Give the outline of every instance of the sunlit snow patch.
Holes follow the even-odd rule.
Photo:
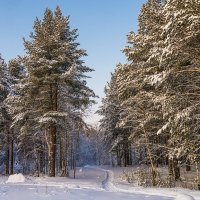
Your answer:
[[[25,182],[25,176],[24,178],[23,174],[19,173],[19,174],[10,175],[7,181],[5,182],[8,183],[21,183]]]

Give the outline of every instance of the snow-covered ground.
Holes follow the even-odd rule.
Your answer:
[[[194,199],[196,200],[200,200],[200,192],[180,189],[149,189],[138,187],[133,187],[129,185],[125,185],[123,186],[119,183],[115,182],[114,173],[110,170],[87,166],[78,170],[77,171],[77,177],[76,179],[60,177],[53,178],[45,177],[35,178],[37,177],[26,177],[25,182],[21,183],[15,183],[15,180],[11,183],[7,182],[8,177],[0,177],[0,200],[40,200],[44,199],[49,200],[111,200],[120,200],[124,199],[129,200],[190,200]],[[16,177],[13,179],[16,180]]]

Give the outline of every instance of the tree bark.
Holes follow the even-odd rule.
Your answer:
[[[56,148],[56,128],[55,126],[51,126],[50,128],[49,126],[48,136],[49,134],[48,149],[48,176],[51,177],[55,177],[55,164]]]
[[[178,165],[178,159],[174,158],[173,161],[173,166],[174,176],[175,180],[178,180],[180,177],[180,167]]]
[[[55,126],[54,124],[49,126],[47,136],[48,142],[47,140],[48,146],[48,173],[49,177],[55,177],[56,165],[56,134],[57,130],[56,129],[56,124]],[[57,111],[57,108],[58,88],[57,84],[53,85],[54,84],[50,84],[50,103],[51,101],[50,111]]]
[[[66,161],[66,138],[63,136],[61,136],[60,141],[60,163],[61,167],[60,165],[61,171],[61,176],[65,177],[69,175],[67,174]]]
[[[200,180],[199,169],[198,162],[195,162],[196,172],[196,179],[197,189],[200,190]]]
[[[168,159],[168,170],[169,176],[173,176],[174,175],[173,170],[173,160],[172,159]]]
[[[190,159],[189,161],[189,158],[186,162],[186,169],[187,173],[189,171],[191,171]]]
[[[45,156],[43,151],[41,150],[39,154],[39,172],[41,173],[45,173]]]

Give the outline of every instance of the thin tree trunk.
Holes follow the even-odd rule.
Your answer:
[[[62,177],[62,160],[63,154],[62,156],[63,150],[63,148],[61,138],[62,137],[60,134],[59,141],[59,145],[60,149],[59,156],[59,171],[61,174]]]
[[[196,177],[197,189],[200,190],[200,180],[199,167],[197,162],[195,162],[196,172]]]
[[[190,161],[191,160],[187,159],[186,164],[186,170],[187,172],[192,170],[191,169]]]
[[[129,160],[128,165],[130,165],[131,166],[133,161],[132,158],[132,154],[131,145],[129,143],[128,148],[129,146],[128,152],[129,150]]]
[[[173,160],[172,159],[168,159],[168,170],[169,176],[173,177],[174,176],[173,169]]]
[[[120,162],[119,147],[119,145],[118,143],[116,152],[117,156],[117,166],[120,166],[121,165]]]
[[[129,160],[129,150],[127,141],[125,141],[123,145],[124,159],[124,167],[127,167]]]
[[[10,160],[10,156],[9,143],[10,143],[9,140],[9,133],[7,133],[6,144],[6,160],[5,158],[6,164],[6,175],[10,174],[9,173],[9,172],[10,164],[9,166]]]
[[[41,173],[45,173],[45,169],[44,171],[45,167],[45,155],[43,151],[41,150],[40,149],[39,158],[39,172]]]
[[[74,161],[73,152],[73,141],[71,141],[71,147],[70,151],[71,149],[70,154],[71,154],[70,158],[71,156],[71,161],[70,166],[71,164],[71,171],[73,168],[73,161],[74,163],[73,159]]]
[[[156,168],[154,165],[153,158],[150,148],[148,141],[148,137],[145,129],[143,125],[143,131],[145,135],[146,142],[146,146],[147,152],[149,156],[151,167],[152,178],[152,182],[153,186],[156,186],[156,175],[157,177]]]
[[[74,174],[74,180],[76,177],[76,156],[74,152],[73,158],[74,156],[73,162],[74,160],[73,164]]]
[[[37,158],[36,165],[36,169],[37,177],[41,176],[40,175],[40,161],[39,156],[40,158],[40,154],[41,153],[37,152]]]
[[[74,145],[75,147],[73,151],[73,164],[74,176],[74,180],[76,177],[76,144]]]
[[[48,147],[44,148],[46,149],[45,153],[45,174],[48,174],[48,153],[46,153],[46,150],[48,152]]]

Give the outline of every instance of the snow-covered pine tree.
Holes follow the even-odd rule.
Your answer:
[[[116,70],[111,75],[111,79],[107,86],[105,88],[105,92],[106,96],[105,97],[102,101],[102,106],[99,112],[103,117],[100,122],[101,122],[101,127],[104,134],[104,138],[106,142],[108,150],[112,152],[117,158],[117,165],[122,166],[126,166],[131,164],[130,149],[130,144],[128,141],[129,134],[128,129],[123,128],[118,126],[120,118],[120,114],[122,113],[123,109],[119,100],[118,95],[118,90],[119,88],[117,82],[117,77],[120,77],[119,73],[122,66],[121,64],[118,64]]]
[[[10,153],[12,154],[10,151],[10,146],[12,138],[11,136],[10,127],[11,120],[5,101],[9,92],[10,88],[10,79],[9,77],[7,65],[0,55],[0,132],[2,141],[3,142],[1,143],[6,145],[2,145],[2,147],[5,157],[4,157],[6,169],[5,168],[5,173],[8,174],[9,174],[11,170],[11,174],[12,172],[12,167],[10,171]]]
[[[114,95],[112,95],[116,92],[114,88],[114,78],[115,80],[114,74],[111,74],[111,79],[110,83],[108,83],[104,90],[105,94],[105,96],[102,100],[102,105],[98,111],[98,112],[102,117],[101,121],[100,119],[101,126],[100,124],[100,128],[102,132],[107,150],[112,152],[113,150],[113,143],[115,143],[118,136],[119,130],[116,126],[119,119],[119,103],[116,98],[116,94]],[[115,147],[118,145],[114,145]]]
[[[31,40],[29,41],[24,40],[24,44],[26,51],[26,56],[21,59],[21,61],[27,72],[27,77],[20,82],[23,83],[23,98],[18,100],[25,105],[26,113],[29,123],[28,128],[35,126],[34,123],[36,123],[36,127],[44,134],[48,149],[48,172],[49,176],[55,176],[56,139],[58,134],[57,126],[64,121],[63,119],[72,114],[84,111],[85,108],[93,102],[90,97],[95,97],[94,92],[87,87],[85,79],[88,77],[84,74],[93,70],[85,66],[82,57],[87,55],[86,54],[85,50],[79,48],[79,43],[76,42],[77,36],[77,30],[71,30],[69,24],[69,17],[62,16],[61,9],[57,7],[54,14],[50,9],[46,9],[43,20],[41,21],[37,18],[34,24],[34,32],[30,36]],[[37,131],[33,129],[31,134],[37,134]],[[63,110],[60,105],[66,105],[65,109]],[[74,109],[66,109],[70,107]],[[23,120],[25,116],[23,115]],[[19,117],[20,112],[18,114]]]
[[[34,117],[32,116],[30,111],[31,109],[30,102],[28,105],[27,97],[25,94],[29,87],[27,83],[27,72],[25,68],[21,62],[21,58],[17,58],[9,61],[8,67],[10,76],[11,88],[6,100],[6,104],[8,108],[9,112],[12,118],[11,130],[12,134],[12,145],[15,151],[16,159],[20,164],[18,167],[18,169],[21,165],[23,173],[30,173],[30,166],[32,167],[36,165],[37,158],[36,153],[36,146],[38,146],[38,140],[41,141],[41,135],[36,134],[32,138],[33,129],[36,133],[39,130],[35,124]]]
[[[200,72],[200,65],[199,56],[200,48],[199,44],[200,32],[200,2],[197,0],[168,0],[164,8],[163,13],[165,21],[165,24],[162,28],[163,44],[162,53],[160,56],[160,66],[165,74],[165,78],[163,82],[163,93],[165,97],[162,102],[163,106],[164,117],[167,122],[170,133],[169,145],[170,149],[170,155],[172,159],[177,160],[183,163],[194,162],[198,167],[199,159],[199,126],[198,113],[200,112],[199,107],[200,82],[199,78]],[[175,171],[175,179],[179,179],[180,173]]]
[[[1,88],[0,99],[2,103],[3,101],[6,97],[6,96],[8,93],[10,85],[9,84],[9,78],[7,66],[4,60],[1,56],[0,54],[0,90]]]
[[[159,99],[160,91],[159,84],[157,84],[160,80],[159,76],[162,76],[159,71],[158,62],[156,58],[158,56],[154,54],[155,48],[159,50],[162,43],[161,32],[161,27],[163,23],[162,11],[164,3],[164,1],[150,0],[142,7],[139,17],[139,29],[137,34],[131,32],[128,37],[128,42],[131,46],[125,47],[124,52],[130,62],[126,65],[129,69],[127,76],[126,81],[122,82],[120,95],[121,95],[125,109],[125,114],[121,120],[121,125],[125,125],[132,124],[132,133],[130,137],[133,143],[136,143],[145,150],[146,154],[151,165],[153,186],[156,184],[155,175],[155,164],[162,161],[160,159],[163,148],[159,143],[163,143],[163,139],[156,135],[156,133],[162,126],[163,121],[161,105],[157,100]],[[123,93],[127,94],[124,99]]]
[[[132,122],[124,119],[127,115],[126,116],[127,113],[126,106],[124,106],[123,101],[127,96],[132,95],[132,91],[128,81],[130,69],[128,65],[124,65],[120,63],[116,66],[115,75],[115,83],[114,88],[115,86],[116,94],[115,92],[116,97],[115,97],[118,101],[119,107],[120,109],[118,123],[117,121],[116,128],[117,128],[121,131],[120,132],[117,137],[121,139],[118,141],[118,145],[119,147],[122,146],[121,149],[122,149],[121,154],[124,156],[122,157],[125,163],[125,166],[130,165],[132,164],[131,145],[131,141],[130,143],[129,137],[132,131]],[[126,84],[126,90],[124,87],[125,85],[123,84]],[[127,124],[125,123],[128,122]]]

